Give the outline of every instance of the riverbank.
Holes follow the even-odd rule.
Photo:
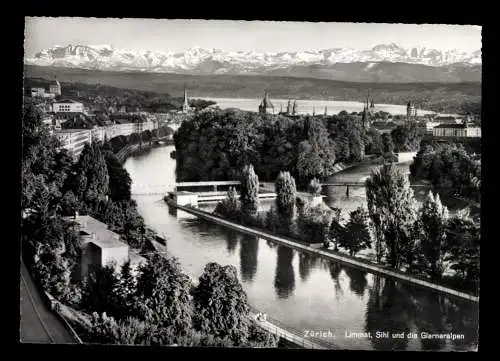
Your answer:
[[[427,280],[410,275],[400,271],[392,270],[366,260],[362,260],[351,256],[341,254],[332,250],[327,250],[315,248],[305,243],[285,237],[272,235],[266,231],[241,225],[213,215],[207,212],[192,208],[181,206],[168,202],[169,206],[176,208],[200,218],[246,234],[258,237],[299,250],[339,262],[350,265],[369,272],[378,274],[425,288],[429,289],[462,299],[474,302],[479,302],[479,297],[430,282]]]

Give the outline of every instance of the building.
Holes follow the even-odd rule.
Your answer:
[[[31,88],[31,96],[34,97],[44,97],[45,93],[45,89],[43,88]]]
[[[129,246],[121,240],[119,235],[109,230],[107,225],[89,216],[80,216],[76,213],[74,217],[67,217],[66,220],[72,222],[77,229],[81,239],[81,255],[79,271],[76,275],[78,279],[84,279],[89,273],[91,267],[102,267],[108,265],[113,265],[118,272],[125,262],[130,261],[133,272],[137,272],[139,266],[147,261],[137,253],[130,250]]]
[[[481,127],[472,127],[468,126],[467,120],[463,124],[441,124],[433,128],[433,137],[445,137],[452,138],[450,137],[459,138],[481,138]]]
[[[83,113],[84,111],[84,107],[82,103],[67,99],[62,101],[56,102],[53,105],[53,112],[56,113]]]
[[[92,140],[92,134],[91,130],[87,129],[66,129],[62,130],[58,130],[54,132],[54,135],[60,140],[62,144],[62,148],[66,149],[71,156],[72,156],[74,160],[78,159],[86,143],[91,144]]]
[[[56,77],[54,83],[50,84],[49,87],[49,92],[57,96],[59,96],[62,94],[61,87],[61,86]]]
[[[192,109],[189,104],[189,101],[187,95],[187,91],[185,87],[184,90],[184,100],[182,108],[182,111],[183,113],[187,113],[191,111]]]
[[[259,113],[270,113],[274,114],[274,107],[268,96],[268,92],[266,91],[263,99],[258,108]],[[295,108],[295,102],[294,104],[294,110]]]
[[[410,100],[407,105],[407,111],[406,118],[407,121],[414,120],[417,116],[417,110],[413,103]]]
[[[445,116],[441,115],[443,116],[436,116],[433,121],[440,124],[457,124],[461,123],[461,119],[459,117],[453,116]]]

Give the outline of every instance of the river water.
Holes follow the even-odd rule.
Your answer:
[[[329,261],[260,239],[237,233],[178,211],[172,214],[160,196],[135,196],[139,211],[149,226],[167,239],[167,252],[178,258],[185,272],[196,278],[202,274],[204,266],[209,262],[235,266],[251,305],[290,326],[302,331],[330,331],[325,339],[342,349],[381,350],[469,350],[477,345],[478,313],[477,304],[451,298]],[[154,149],[128,158],[125,165],[132,179],[132,192],[146,184],[164,185],[169,190],[173,189],[175,181],[175,161],[168,155],[175,148],[168,146]],[[345,195],[345,188],[332,188],[327,191],[327,203],[350,210],[363,203],[364,189],[351,189],[349,199]],[[371,166],[363,166],[356,169],[350,169],[335,179],[361,179],[369,174]],[[422,331],[432,334],[454,333],[465,338],[452,341],[421,338]],[[353,333],[371,332],[372,338],[353,338]],[[389,337],[377,338],[376,332],[393,332]],[[394,334],[405,332],[405,338],[393,338]],[[265,209],[269,206],[269,202],[264,204]]]

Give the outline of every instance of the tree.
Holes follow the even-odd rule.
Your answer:
[[[298,174],[301,179],[308,179],[312,177],[325,177],[331,175],[333,171],[333,167],[335,163],[335,146],[333,142],[330,138],[327,130],[321,120],[313,118],[306,118],[304,122],[304,126],[307,133],[307,139],[303,141],[299,144],[299,150],[297,162],[297,168]]]
[[[382,166],[372,171],[371,175],[366,181],[366,193],[369,213],[374,225],[377,238],[377,242],[382,242],[381,236],[383,237],[389,257],[390,264],[394,268],[399,268],[402,254],[401,251],[404,246],[404,242],[408,238],[404,236],[413,225],[416,218],[414,203],[413,193],[407,176],[398,168],[394,164],[390,163]]]
[[[470,218],[461,216],[456,216],[449,219],[446,228],[446,237],[448,244],[451,257],[448,259],[454,264],[450,267],[455,270],[465,281],[477,286],[479,282],[480,268],[480,237],[481,239],[480,229]]]
[[[422,248],[425,258],[430,267],[430,273],[432,278],[439,279],[444,271],[444,259],[446,251],[446,225],[448,217],[448,211],[446,207],[442,205],[438,193],[434,197],[431,190],[423,204],[421,211],[421,226],[423,231]]]
[[[189,277],[182,272],[178,261],[174,258],[167,258],[155,253],[150,256],[146,264],[141,266],[137,281],[137,288],[136,309],[141,319],[148,322],[169,330],[172,334],[180,337],[186,335],[192,327],[192,321],[193,311],[189,293],[191,288],[191,281]]]
[[[99,143],[95,142],[91,144],[93,145],[85,144],[76,167],[76,171],[77,177],[85,178],[86,182],[83,194],[83,200],[92,208],[97,206],[98,202],[107,196],[109,189],[109,177],[107,165],[104,156],[101,151]],[[82,183],[74,185],[80,188],[84,184]],[[75,194],[79,194],[81,189],[77,189]]]
[[[289,172],[280,172],[280,173],[275,182],[276,191],[277,195],[276,201],[276,205],[278,213],[288,218],[292,218],[295,214],[296,188],[295,181]]]
[[[126,201],[130,200],[131,196],[131,184],[132,182],[129,173],[127,172],[114,154],[108,151],[105,158],[109,177],[109,194],[110,198],[114,201]]]
[[[314,178],[310,181],[308,189],[311,194],[315,196],[319,196],[321,193],[322,187],[321,183],[318,178]]]
[[[241,206],[243,214],[248,215],[254,215],[257,213],[259,206],[259,199],[258,195],[259,189],[259,181],[258,177],[255,173],[252,165],[246,165],[242,172],[241,179],[241,187],[240,194]]]
[[[121,314],[119,304],[118,295],[120,287],[118,276],[115,271],[114,265],[109,264],[102,267],[98,266],[91,266],[89,273],[85,280],[84,280],[82,292],[82,308],[87,311],[101,313],[106,312],[113,316],[120,316]]]
[[[133,276],[130,259],[121,266],[119,278],[119,287],[117,287],[117,297],[118,303],[117,305],[122,316],[123,315],[129,315],[133,312],[134,301],[136,293],[136,280],[134,274]]]
[[[334,248],[337,252],[338,248],[338,242],[344,233],[344,228],[341,223],[342,223],[342,220],[341,209],[337,208],[333,207],[335,208],[332,208],[332,216],[333,214],[332,221],[330,227],[329,234],[329,238],[333,240],[334,244]]]
[[[301,237],[304,241],[314,243],[325,243],[329,237],[330,229],[333,218],[333,212],[328,209],[326,209],[320,205],[313,207],[307,205],[300,213],[298,223]]]
[[[391,136],[394,146],[394,152],[402,152],[415,151],[419,149],[420,145],[423,135],[419,128],[414,124],[408,124],[406,125],[401,125],[397,127],[391,131]]]
[[[240,201],[238,200],[238,196],[236,191],[234,187],[230,187],[230,188],[225,199],[218,203],[214,211],[214,214],[219,214],[224,217],[231,219],[240,215],[241,209]]]
[[[369,217],[367,212],[363,207],[359,207],[351,212],[349,221],[344,228],[343,237],[340,238],[340,246],[348,250],[350,255],[353,256],[360,251],[367,248],[371,248],[371,237],[368,224]]]
[[[216,263],[212,262],[206,265],[203,273],[199,279],[199,284],[193,289],[193,297],[195,313],[195,328],[203,332],[221,338],[228,337],[237,345],[245,344],[249,336],[249,308],[247,302],[247,297],[237,277],[237,272],[234,266],[222,266]]]
[[[391,153],[394,151],[394,146],[391,135],[387,133],[384,133],[382,136],[382,149],[384,154]]]

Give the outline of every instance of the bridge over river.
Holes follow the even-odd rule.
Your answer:
[[[169,185],[165,184],[134,184],[132,195],[135,196],[141,196],[164,195],[171,191],[175,192],[180,191],[187,190],[206,196],[215,196],[224,195],[230,187],[235,187],[237,190],[241,184],[239,181],[205,181],[201,182],[182,182],[176,183],[174,189],[169,189]],[[347,192],[348,187],[365,187],[365,182],[359,182],[350,181],[348,182],[329,182],[321,183],[322,187],[345,187]],[[274,182],[260,182],[261,194],[263,191],[268,192],[274,192]],[[424,188],[429,187],[428,185],[416,184],[412,184],[411,188]]]

